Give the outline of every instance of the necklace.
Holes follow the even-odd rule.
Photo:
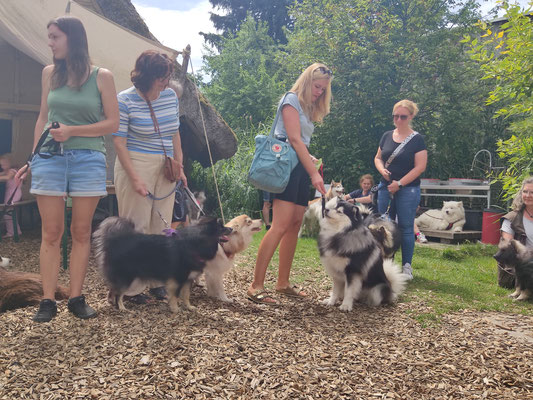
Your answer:
[[[533,217],[532,213],[529,212],[526,207],[524,209],[530,218],[533,219]]]

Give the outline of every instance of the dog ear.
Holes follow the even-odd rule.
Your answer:
[[[514,239],[512,240],[511,240],[510,244],[515,252],[518,254],[516,255],[521,255],[525,250],[526,249],[524,245],[523,245],[518,241]]]

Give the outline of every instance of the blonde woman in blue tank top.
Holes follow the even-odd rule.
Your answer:
[[[282,193],[274,195],[272,225],[263,238],[259,247],[254,273],[254,278],[247,291],[247,298],[256,303],[273,305],[278,302],[265,289],[264,284],[267,268],[279,244],[279,266],[276,290],[278,294],[296,297],[306,297],[305,291],[290,284],[290,272],[298,239],[298,234],[308,202],[310,184],[321,193],[325,194],[324,181],[315,166],[316,159],[310,155],[308,148],[314,128],[314,122],[321,122],[330,110],[332,71],[323,64],[313,63],[301,74],[281,104],[281,117],[275,127],[275,136],[282,140],[288,140],[298,155],[299,163],[293,170],[286,190]]]
[[[42,223],[42,237],[40,253],[40,268],[43,285],[43,298],[33,319],[37,322],[49,322],[57,313],[55,298],[60,260],[60,243],[64,228],[64,208],[67,194],[72,198],[72,219],[71,226],[72,246],[69,265],[70,285],[69,311],[79,318],[86,319],[96,316],[96,311],[87,304],[82,292],[89,257],[92,219],[99,199],[107,194],[105,186],[106,176],[105,150],[103,136],[117,131],[119,123],[119,113],[113,76],[110,71],[92,66],[89,58],[86,32],[80,20],[73,17],[59,17],[48,24],[48,44],[52,51],[54,64],[46,66],[42,73],[42,93],[40,110],[34,133],[34,150],[42,133],[57,120],[59,128],[50,130],[49,136],[40,150],[45,156],[33,155],[31,162],[32,181],[30,192],[36,196]],[[17,172],[17,176],[23,179],[30,170],[26,166]],[[52,139],[60,144],[55,145]]]

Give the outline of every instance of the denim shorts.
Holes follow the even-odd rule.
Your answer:
[[[107,195],[106,188],[106,158],[104,153],[93,150],[78,149],[74,150],[65,150],[63,155],[55,155],[50,158],[45,159],[36,154],[31,161],[31,186],[30,193],[35,195],[58,196],[85,197],[90,197],[103,196]]]

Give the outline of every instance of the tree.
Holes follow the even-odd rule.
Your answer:
[[[501,180],[507,198],[513,197],[518,190],[523,179],[533,174],[533,28],[530,12],[531,7],[527,11],[522,9],[517,5],[510,5],[505,1],[502,6],[505,11],[506,22],[499,28],[482,23],[478,24],[484,34],[479,38],[466,37],[465,41],[471,44],[471,57],[479,63],[484,74],[483,79],[490,83],[492,88],[486,100],[487,105],[493,105],[498,107],[494,114],[494,118],[505,118],[511,122],[507,130],[512,136],[498,140],[498,155],[506,161],[507,168],[497,176]]]
[[[212,6],[227,12],[224,14],[216,14],[212,12],[210,18],[217,30],[221,30],[223,34],[208,34],[201,32],[206,41],[220,50],[223,45],[223,38],[229,35],[235,35],[240,29],[249,14],[256,22],[260,21],[266,23],[268,27],[268,34],[276,43],[285,44],[287,41],[285,33],[285,29],[291,30],[293,26],[293,21],[288,12],[289,7],[292,6],[295,0],[209,0]]]
[[[213,50],[204,59],[204,71],[211,76],[211,80],[204,88],[205,93],[232,128],[245,128],[251,124],[256,125],[271,117],[275,109],[276,103],[283,91],[278,74],[281,68],[276,56],[279,50],[273,39],[267,34],[267,27],[265,23],[256,23],[253,17],[249,16],[242,25],[240,30],[234,37],[224,38],[221,54],[216,54]]]
[[[499,130],[482,105],[489,88],[479,81],[479,70],[466,54],[465,45],[460,43],[463,35],[471,31],[479,16],[476,2],[459,3],[452,0],[304,0],[292,10],[295,20],[294,32],[289,35],[287,66],[296,76],[306,65],[318,60],[323,61],[334,70],[332,113],[317,131],[317,136],[312,143],[312,152],[324,157],[326,177],[349,179],[345,184],[356,186],[359,174],[371,172],[376,175],[373,160],[382,133],[393,127],[391,117],[393,104],[404,97],[419,103],[421,110],[414,127],[425,135],[430,155],[427,176],[442,178],[467,176],[475,152],[494,143]]]

